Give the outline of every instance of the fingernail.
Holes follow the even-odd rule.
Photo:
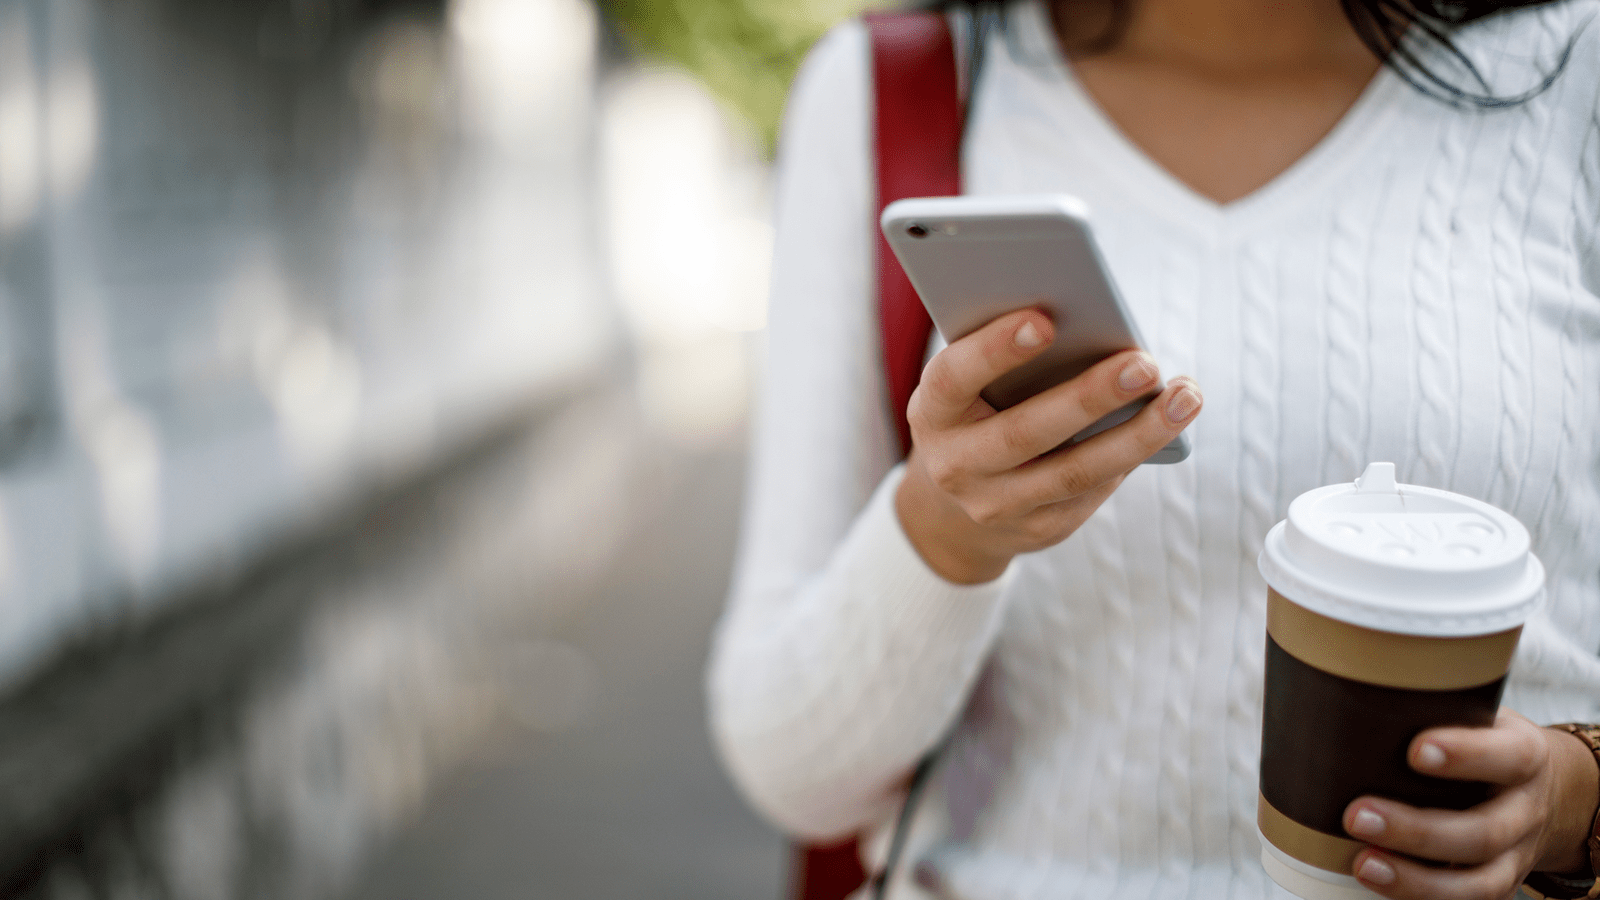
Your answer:
[[[1026,349],[1030,349],[1039,346],[1042,342],[1042,336],[1035,322],[1029,321],[1024,324],[1017,332],[1014,339],[1018,346]]]
[[[1416,756],[1416,768],[1424,770],[1435,770],[1443,766],[1446,760],[1446,754],[1438,745],[1431,742],[1425,742],[1418,750]]]
[[[1201,396],[1195,388],[1185,386],[1175,393],[1169,400],[1166,407],[1166,417],[1174,424],[1180,424],[1192,417],[1201,405]]]
[[[1384,819],[1376,813],[1367,809],[1361,809],[1353,818],[1349,831],[1352,836],[1369,839],[1378,837],[1385,831],[1386,824]]]
[[[1121,371],[1118,380],[1119,387],[1125,391],[1134,391],[1151,385],[1158,377],[1158,370],[1149,356],[1141,353]]]
[[[1395,880],[1396,874],[1392,867],[1375,856],[1369,856],[1361,865],[1357,874],[1360,879],[1378,885],[1390,885]]]

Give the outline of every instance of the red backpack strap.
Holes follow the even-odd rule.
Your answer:
[[[862,866],[858,839],[853,838],[834,844],[793,845],[791,896],[796,900],[844,900],[866,882],[867,874]]]
[[[864,18],[870,37],[873,62],[877,214],[895,200],[907,197],[956,195],[961,192],[959,164],[963,117],[952,35],[946,17],[940,12],[867,13]],[[905,409],[919,380],[933,323],[877,226],[878,216],[874,215],[871,229],[876,236],[878,292],[883,357],[889,402],[896,421],[901,455],[909,454],[912,442]],[[837,844],[797,846],[793,889],[796,900],[842,900],[866,882],[856,839]]]
[[[948,19],[939,11],[866,14],[873,59],[877,213],[895,200],[911,197],[955,195],[961,193],[960,158],[963,116],[955,54]],[[883,354],[889,401],[896,421],[902,456],[910,453],[911,437],[906,417],[907,404],[919,380],[932,325],[919,298],[879,230],[875,214],[872,225],[877,245],[878,290]]]

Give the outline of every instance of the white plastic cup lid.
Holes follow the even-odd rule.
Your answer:
[[[1529,532],[1516,518],[1484,502],[1442,490],[1396,483],[1394,463],[1374,462],[1355,483],[1322,487],[1303,494],[1290,503],[1288,518],[1271,529],[1257,564],[1268,583],[1286,598],[1313,611],[1355,625],[1397,633],[1436,636],[1461,636],[1494,633],[1522,625],[1543,597],[1544,569],[1530,549]]]

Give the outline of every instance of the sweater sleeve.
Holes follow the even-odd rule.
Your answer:
[[[729,771],[755,806],[790,834],[819,839],[857,832],[890,814],[907,773],[957,716],[998,631],[1004,580],[976,586],[953,586],[927,568],[900,528],[892,499],[900,477],[880,365],[874,296],[867,35],[854,21],[836,29],[815,48],[799,75],[786,116],[777,195],[777,229],[765,375],[756,422],[740,552],[729,603],[717,628],[707,678],[712,732]]]

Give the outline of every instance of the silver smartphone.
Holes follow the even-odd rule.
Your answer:
[[[1087,206],[1066,194],[1003,197],[970,196],[902,199],[887,206],[879,225],[945,341],[961,339],[1001,315],[1026,307],[1042,307],[1051,315],[1057,332],[1051,346],[1035,359],[991,383],[981,394],[995,409],[1004,409],[1076,376],[1116,352],[1145,345],[1106,268],[1091,231]],[[1068,441],[1073,444],[1130,418],[1160,390],[1095,422]],[[1146,461],[1159,464],[1181,462],[1191,452],[1187,436],[1182,434]]]

